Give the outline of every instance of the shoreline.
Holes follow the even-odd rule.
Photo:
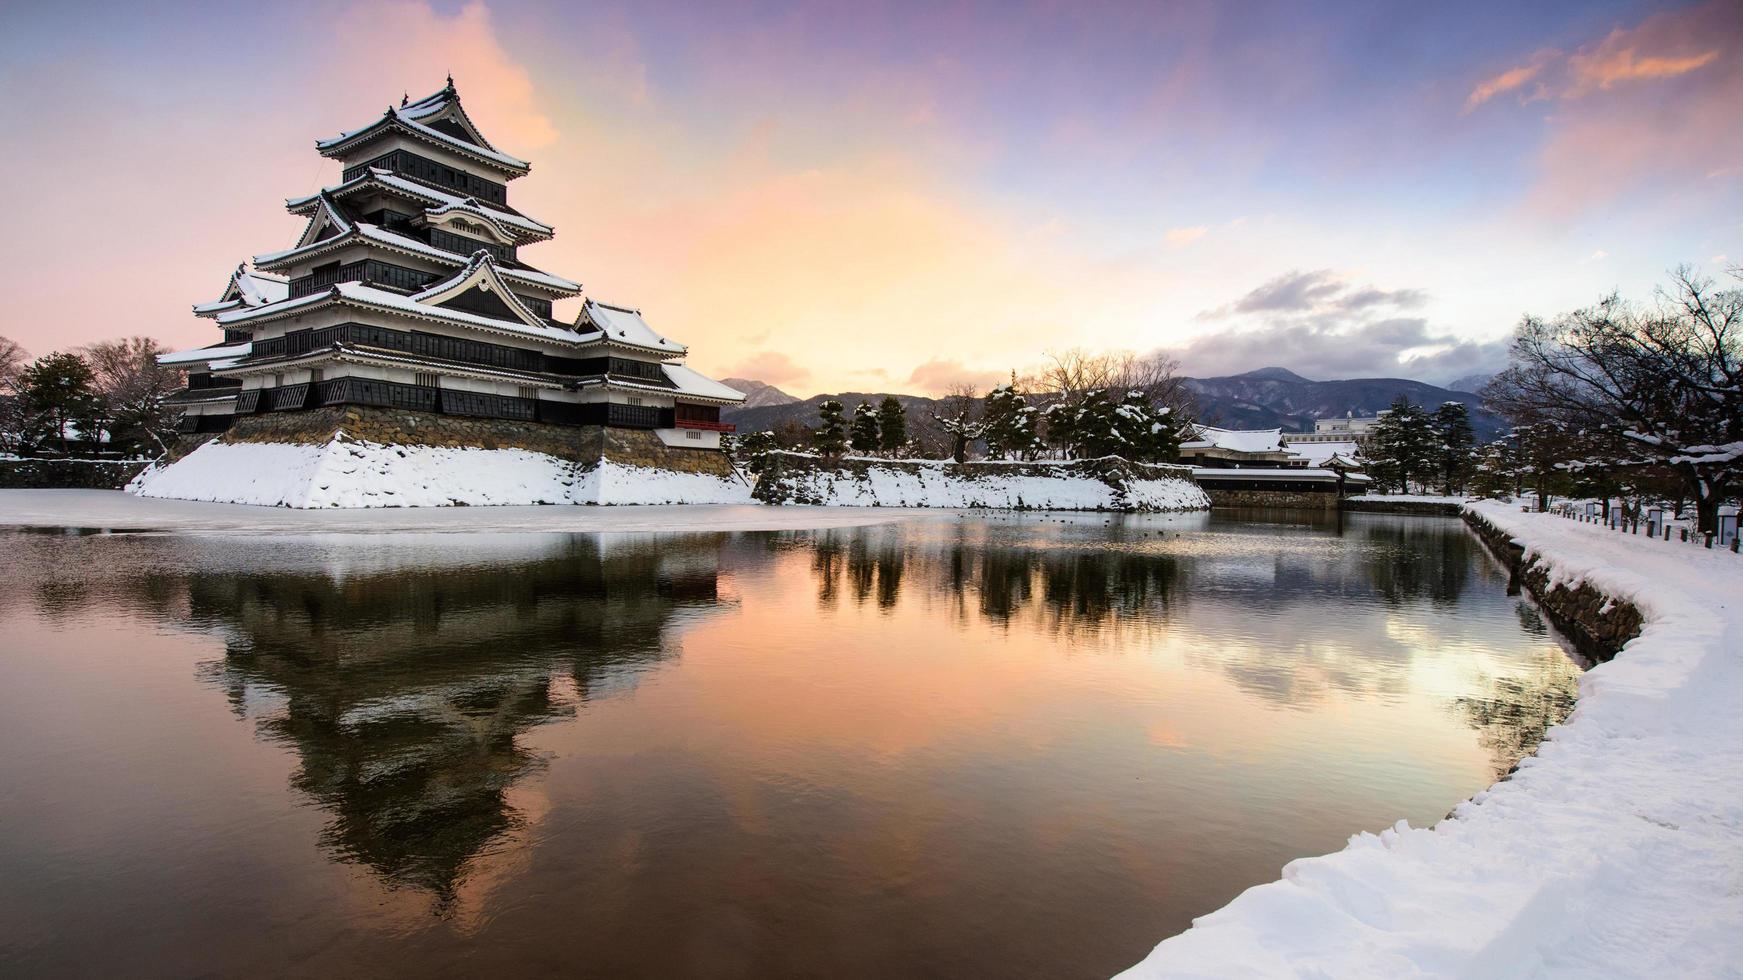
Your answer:
[[[143,497],[120,490],[55,489],[51,490],[0,490],[0,528],[50,528],[146,532],[236,533],[534,532],[538,533],[750,531],[815,530],[873,525],[951,513],[907,508],[772,507],[755,504],[588,505],[580,504],[309,509]]]
[[[1357,832],[1342,851],[1287,863],[1277,881],[1253,887],[1160,945],[1120,977],[1223,976],[1725,976],[1743,954],[1743,785],[1743,721],[1735,707],[1743,688],[1743,562],[1725,552],[1639,549],[1639,541],[1547,514],[1527,514],[1496,503],[1477,503],[1463,510],[1519,546],[1522,569],[1540,572],[1539,589],[1573,595],[1590,590],[1639,610],[1645,623],[1615,658],[1584,673],[1574,712],[1510,776],[1461,804],[1431,828],[1411,828],[1403,821],[1380,833]]]

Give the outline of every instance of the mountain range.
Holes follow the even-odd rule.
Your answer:
[[[1469,405],[1478,439],[1491,440],[1506,430],[1506,421],[1482,409],[1477,393],[1398,378],[1383,378],[1312,381],[1282,367],[1269,367],[1232,376],[1183,380],[1197,402],[1197,420],[1229,428],[1246,429],[1280,428],[1287,432],[1312,432],[1315,420],[1347,415],[1372,416],[1403,394],[1413,403],[1431,410],[1450,400]],[[862,400],[876,406],[887,393],[848,392],[818,395],[803,401],[764,383],[746,379],[727,379],[724,383],[749,395],[744,406],[722,410],[722,420],[734,423],[744,432],[772,429],[791,421],[810,426],[816,422],[818,406],[830,397],[842,401],[849,411]],[[906,406],[911,420],[921,421],[916,427],[923,431],[938,400],[899,393],[894,396]],[[1454,383],[1479,387],[1483,379],[1466,378]]]
[[[725,378],[721,383],[746,395],[746,398],[738,410],[784,405],[796,403],[801,400],[769,384],[761,381],[739,378]]]

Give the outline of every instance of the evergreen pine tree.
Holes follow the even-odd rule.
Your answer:
[[[996,459],[1031,457],[1039,444],[1036,434],[1036,413],[1011,383],[992,388],[985,397],[983,437],[990,457]]]
[[[1080,403],[1067,401],[1062,399],[1047,405],[1040,415],[1046,426],[1046,441],[1067,457],[1076,451],[1081,418],[1083,414]]]
[[[1107,391],[1098,389],[1085,393],[1073,420],[1075,432],[1073,451],[1078,458],[1096,458],[1109,455],[1122,455],[1131,449],[1122,432],[1116,405],[1109,401]]]
[[[1463,490],[1472,469],[1475,438],[1467,407],[1463,402],[1447,401],[1439,407],[1433,416],[1438,442],[1435,464],[1445,493],[1449,495]]]
[[[76,426],[88,439],[97,439],[100,401],[94,389],[95,376],[89,364],[75,353],[51,353],[26,366],[20,373],[17,383],[17,396],[23,404],[27,434],[37,441],[52,439],[57,441],[63,454],[68,452],[69,429]]]
[[[905,450],[908,443],[906,410],[900,401],[893,396],[885,396],[878,409],[879,442],[886,452],[894,454]]]
[[[744,461],[748,471],[754,474],[763,472],[767,453],[780,448],[773,433],[767,430],[746,434],[735,446],[737,456]]]
[[[850,440],[852,449],[858,454],[872,454],[878,452],[880,445],[880,428],[878,414],[868,403],[861,401],[854,411],[850,429]]]
[[[1119,445],[1125,447],[1115,451],[1133,462],[1167,462],[1178,458],[1180,435],[1171,417],[1171,409],[1165,406],[1157,406],[1139,389],[1128,390],[1112,410],[1113,428]]]
[[[1514,493],[1518,477],[1518,462],[1515,442],[1510,439],[1499,439],[1482,448],[1476,455],[1469,484],[1470,492],[1479,496],[1491,498],[1506,497]]]
[[[1439,440],[1432,417],[1400,395],[1375,426],[1366,453],[1370,461],[1370,472],[1381,485],[1396,484],[1402,493],[1409,493],[1412,480],[1423,481],[1434,476]]]
[[[812,445],[815,451],[826,456],[839,456],[847,446],[847,431],[844,415],[844,407],[840,401],[830,398],[819,405],[820,424],[812,436]]]

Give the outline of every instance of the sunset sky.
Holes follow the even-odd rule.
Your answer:
[[[1278,364],[1315,378],[1392,374],[1440,382],[1496,367],[1517,317],[1589,304],[1613,288],[1643,299],[1678,262],[1715,274],[1743,260],[1743,4],[1546,3],[1128,4],[642,3],[575,8],[559,3],[68,4],[14,0],[0,8],[0,165],[15,218],[0,241],[1,331],[35,355],[118,335],[148,334],[178,348],[219,339],[188,307],[216,297],[237,261],[291,245],[303,226],[281,203],[339,179],[312,141],[373,120],[388,103],[438,90],[451,70],[470,114],[496,146],[533,161],[532,175],[510,184],[510,202],[558,228],[557,240],[522,251],[527,262],[581,281],[596,299],[640,307],[658,328],[691,345],[697,369],[766,380],[790,391],[935,391],[959,379],[984,384],[1066,346],[1173,351],[1193,374],[1221,374]]]

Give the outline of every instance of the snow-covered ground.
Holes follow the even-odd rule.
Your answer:
[[[521,506],[370,509],[292,509],[142,497],[113,490],[0,490],[0,527],[56,527],[200,533],[459,532],[657,532],[797,530],[858,526],[917,519],[956,519],[952,512],[910,510],[746,505],[657,505],[630,507]]]
[[[1161,511],[1208,509],[1210,500],[1196,484],[1185,478],[1132,479],[1117,487],[1064,464],[1005,461],[978,461],[965,467],[948,460],[887,460],[848,456],[843,467],[795,467],[783,470],[778,478],[796,499],[834,506],[1078,510],[1128,510]],[[1036,470],[1058,469],[1059,475]]]
[[[209,442],[168,467],[146,470],[127,489],[140,496],[301,508],[345,508],[526,505],[537,504],[750,504],[750,488],[742,482],[707,475],[648,469],[605,462],[588,470],[548,455],[524,450],[383,445],[340,438],[323,445]]]
[[[1399,825],[1378,834],[1360,833],[1340,853],[1290,862],[1279,881],[1255,887],[1160,945],[1125,977],[1739,977],[1743,972],[1743,560],[1726,552],[1666,548],[1590,525],[1488,501],[1470,506],[1552,564],[1561,581],[1581,580],[1636,605],[1647,619],[1643,632],[1615,658],[1583,675],[1577,709],[1512,776],[1464,804],[1430,830]]]

